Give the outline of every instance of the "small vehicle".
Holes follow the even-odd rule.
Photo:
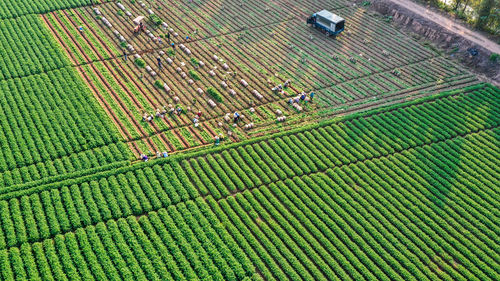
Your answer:
[[[311,24],[314,27],[325,31],[328,36],[331,35],[336,36],[344,30],[345,20],[341,17],[330,12],[331,11],[323,10],[322,11],[315,13],[307,19],[307,24]]]
[[[134,24],[136,24],[135,28],[134,29],[134,33],[138,33],[142,31],[144,32],[146,29],[144,23],[143,25],[144,16],[139,16],[133,20]]]

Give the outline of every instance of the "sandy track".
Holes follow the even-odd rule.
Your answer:
[[[495,53],[500,54],[500,45],[489,39],[478,32],[474,31],[455,20],[448,18],[433,11],[427,7],[425,7],[410,0],[389,0],[394,3],[411,11],[427,19],[427,20],[435,22],[449,31],[454,33],[462,37]]]

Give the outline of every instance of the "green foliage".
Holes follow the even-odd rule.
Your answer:
[[[201,79],[198,73],[194,70],[189,70],[188,72],[189,74],[194,80],[199,81]]]
[[[17,0],[15,1],[9,1],[8,3],[4,3],[0,5],[0,19],[13,18],[29,14],[44,14],[56,10],[75,8],[88,5],[90,4],[90,0],[38,0],[34,1],[30,0]],[[93,1],[98,3],[101,1]]]
[[[157,87],[159,89],[164,89],[164,83],[162,81],[158,80],[157,79],[154,83],[155,87]]]
[[[212,87],[208,87],[207,89],[207,93],[216,101],[218,102],[222,102],[223,100],[220,94],[216,89]]]
[[[490,16],[495,4],[495,0],[481,0],[481,2],[477,11],[477,16],[476,27],[480,28],[484,28],[487,24],[490,19]]]
[[[153,23],[154,24],[157,26],[161,25],[163,21],[155,14],[153,14],[149,16],[150,19]]]
[[[199,66],[199,62],[196,58],[192,57],[190,59],[191,64],[193,64],[195,66]]]
[[[490,61],[495,62],[500,61],[500,55],[496,53],[492,53],[490,56]]]
[[[69,66],[69,62],[64,54],[56,42],[41,21],[39,17],[30,15],[31,16],[22,16],[18,18],[10,20],[2,20],[0,26],[0,36],[3,45],[2,54],[2,61],[0,64],[0,80],[28,76],[28,75],[37,74]]]
[[[135,59],[134,63],[140,68],[144,68],[146,66],[146,62],[143,59],[139,58],[137,59]]]
[[[464,90],[456,90],[398,105],[344,117],[311,126],[221,147],[173,155],[165,159],[120,166],[63,179],[55,183],[0,189],[0,275],[9,279],[111,279],[118,280],[141,279],[195,280],[212,278],[220,280],[304,279],[313,280],[442,280],[498,280],[496,242],[500,229],[496,221],[498,178],[496,168],[500,156],[497,147],[500,119],[496,105],[500,89],[487,85],[475,85]],[[88,162],[100,162],[119,153],[115,149],[87,154]],[[27,177],[36,173],[7,170],[0,179]],[[59,169],[72,169],[66,160],[45,168],[56,175]],[[82,160],[75,168],[91,165]]]

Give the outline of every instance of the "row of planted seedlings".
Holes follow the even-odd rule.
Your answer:
[[[145,135],[144,129],[140,127],[130,115],[120,99],[117,97],[115,92],[111,91],[106,91],[100,92],[96,91],[96,87],[103,86],[105,85],[109,90],[111,87],[101,73],[96,68],[93,64],[88,64],[83,66],[79,67],[82,71],[79,73],[83,74],[84,79],[88,82],[97,98],[105,107],[108,112],[117,123],[121,115],[116,113],[110,108],[120,109],[124,113],[129,115],[128,121],[124,123],[126,127],[128,122],[135,124],[131,126],[135,128],[124,133],[127,140],[132,140],[132,136],[129,132],[133,132],[138,128],[142,135]],[[79,49],[81,54],[85,57],[86,61],[91,61],[86,53],[70,34],[68,27],[64,25],[58,17],[53,17],[60,28],[60,32],[63,32],[67,39],[73,42],[73,46],[75,46]],[[50,29],[55,33],[57,32],[51,22],[46,21]],[[82,39],[87,40],[85,34],[82,34]],[[74,54],[69,53],[72,58],[74,59]],[[108,96],[107,100],[103,95],[103,93]],[[98,82],[95,84],[91,82],[91,81]],[[83,71],[84,67],[88,71]],[[110,105],[110,101],[115,102]],[[67,44],[61,41],[63,45]],[[86,40],[88,46],[95,47],[88,44]],[[139,150],[137,146],[135,150]],[[110,95],[113,98],[109,99]],[[148,148],[151,150],[152,146]],[[59,36],[55,37],[59,39]],[[137,145],[134,142],[133,145]]]
[[[378,66],[385,70],[390,69],[400,64],[406,64],[425,59],[433,56],[429,51],[385,23],[379,21],[369,14],[363,9],[358,9],[350,8],[341,10],[348,14],[349,23],[346,26],[346,31],[339,36],[339,39],[347,38],[355,38],[359,48],[361,48],[368,52],[372,50],[374,45],[381,47],[374,52],[370,52],[370,56],[375,56],[384,61],[384,63]],[[390,60],[384,59],[387,55],[392,55]],[[386,40],[377,40],[377,38],[383,38]],[[402,41],[396,39],[396,38],[405,39]],[[393,61],[397,62],[395,65]]]
[[[280,98],[271,91],[271,87],[276,85],[271,85],[263,81],[262,77],[257,77],[259,82],[258,88],[254,86],[254,89],[260,89],[256,92],[252,90],[252,94],[251,98],[255,99],[256,97],[257,102],[253,102],[250,109],[251,115],[249,116],[253,117],[256,113],[258,118],[265,122],[270,117],[272,123],[278,117],[284,114],[286,114],[287,110],[283,105],[283,104],[276,100]],[[233,54],[229,53],[231,49],[223,47],[227,46],[232,46],[231,42],[224,40],[222,44],[223,48],[218,49],[222,52],[223,51],[227,52],[227,57],[235,57],[240,55],[238,47],[233,49],[235,49]],[[271,116],[261,111],[265,108],[270,106],[271,104],[274,105],[276,113],[271,114]],[[257,69],[255,69],[260,66],[254,66],[255,68],[251,68],[251,73],[258,75]],[[263,93],[265,96],[261,96],[263,101],[259,101],[259,96],[258,94]],[[253,119],[249,128],[253,128],[253,123],[257,124],[259,122],[253,122]],[[241,69],[245,67],[250,64],[241,65]],[[247,57],[248,59],[249,56],[242,55],[241,58]],[[263,100],[267,96],[270,98]],[[255,108],[252,106],[256,106]]]
[[[442,153],[442,148],[435,148],[442,143],[420,149],[417,159],[413,158],[409,153],[397,159],[391,159],[397,163],[385,162],[385,170],[392,169],[395,174],[390,177],[396,180],[407,179],[407,182],[401,183],[403,189],[410,185],[415,186],[419,186],[414,177],[408,178],[406,173],[416,173],[416,178],[420,180],[422,179],[429,180],[430,177],[444,177],[441,184],[437,184],[434,189],[428,192],[445,200],[454,202],[449,206],[445,207],[446,211],[438,209],[434,207],[434,212],[426,212],[427,216],[433,216],[436,223],[429,225],[433,228],[433,232],[427,233],[442,247],[452,256],[442,257],[450,263],[454,260],[459,260],[467,265],[458,270],[469,270],[473,272],[472,274],[492,274],[485,263],[492,263],[488,259],[488,254],[471,245],[467,238],[463,237],[462,234],[456,231],[457,226],[463,227],[465,222],[462,220],[459,224],[453,220],[450,216],[456,217],[455,212],[460,213],[464,211],[462,208],[470,209],[473,206],[469,206],[461,200],[467,199],[471,202],[474,202],[466,195],[460,200],[455,197],[460,196],[460,192],[449,194],[446,188],[450,179],[449,174],[454,172],[447,167],[444,174],[433,163],[423,159],[432,153],[433,162],[439,163],[439,154]],[[425,202],[418,202],[410,195],[409,199],[421,208],[427,204],[430,203],[428,197],[422,196],[416,197],[420,200]],[[466,245],[471,251],[465,251],[460,247],[456,246],[460,244]],[[485,249],[480,241],[474,241],[475,246]],[[444,239],[437,240],[436,233],[439,233]],[[409,161],[413,163],[411,169],[407,166]],[[448,223],[443,225],[443,219],[447,219]],[[424,150],[429,151],[425,154],[421,154]],[[428,173],[430,168],[432,172],[432,176]],[[482,267],[479,273],[477,266]],[[450,196],[448,200],[442,196]],[[470,272],[466,276],[471,277]],[[475,260],[474,265],[470,262]],[[478,261],[479,256],[482,261]],[[430,204],[426,206],[431,206],[434,204]]]
[[[201,27],[209,27],[200,33],[206,36],[213,36],[236,31],[243,24],[249,24],[252,26],[262,25],[270,22],[275,18],[282,18],[287,16],[283,11],[278,9],[271,11],[262,8],[266,5],[262,1],[224,2],[215,1],[207,2],[197,2],[187,5],[178,1],[173,1],[179,10],[183,10],[182,14],[187,14],[191,15],[192,22],[187,22],[187,26],[195,25],[198,21]],[[246,11],[245,17],[239,17],[241,8]],[[209,19],[211,22],[203,22]]]
[[[143,91],[141,96],[142,87],[134,87],[133,83],[134,80],[131,82],[125,78],[126,82],[118,81],[121,86],[122,90],[130,90],[129,97],[131,97],[138,109],[142,111],[147,110],[147,107],[150,107],[150,110],[153,111],[152,107],[154,107],[155,101],[152,101]],[[165,146],[169,149],[173,149],[173,145],[168,143],[168,142],[162,134],[152,136],[152,140],[157,142],[159,141],[164,143],[158,147],[165,147]],[[112,61],[109,63],[115,68],[120,70],[116,70],[122,77],[127,76],[130,78],[132,78],[128,71]],[[183,136],[179,136],[184,146],[183,146],[179,147],[178,142],[175,138],[172,141],[176,149],[180,149],[182,147],[187,146],[187,142],[182,140]],[[153,125],[156,132],[166,129],[162,127],[169,126],[164,123],[159,122],[160,126]],[[107,67],[108,70],[112,71],[109,65]],[[108,63],[104,62],[105,66]],[[111,52],[109,49],[106,51]],[[146,108],[143,107],[145,104]],[[135,114],[139,116],[141,115]],[[139,101],[136,100],[139,99]]]
[[[104,59],[109,59],[111,56],[107,53],[105,49],[102,45],[98,43],[97,36],[94,36],[94,31],[87,26],[76,15],[72,9],[70,14],[67,10],[62,10],[51,13],[53,16],[58,18],[58,22],[66,26],[68,32],[69,30],[69,35],[73,37],[75,44],[78,44],[80,47],[92,61],[96,61]]]
[[[435,82],[441,79],[450,78],[467,74],[462,70],[454,64],[442,58],[435,58],[425,62],[428,66],[418,67],[417,65],[413,65],[410,67],[402,70],[405,71],[409,74],[415,73],[418,75],[407,75],[412,78],[410,84],[422,84],[426,83]]]
[[[360,48],[364,51],[368,51],[370,56],[378,57],[377,61],[383,60],[389,63],[394,59],[399,61],[399,58],[403,58],[403,56],[391,56],[392,52],[389,46],[384,46],[384,49],[379,50],[373,53],[372,48],[365,47],[366,44],[370,46],[375,43],[379,44],[381,42],[376,41],[372,44],[371,40],[367,40],[362,44],[358,44]],[[342,41],[344,40],[342,36],[346,37],[346,41],[347,40],[353,37],[346,32],[336,39]],[[351,51],[351,55],[358,56],[355,58],[364,60],[371,59],[370,57],[366,58],[359,57],[357,54]],[[307,46],[313,46],[317,48],[321,48],[322,44],[312,44]],[[332,40],[328,38],[321,38],[322,36],[317,39],[323,42],[328,42],[324,40]],[[380,58],[382,57],[388,56],[391,55],[389,60]],[[406,64],[406,62],[399,62],[396,64]],[[369,34],[362,36],[366,39]],[[355,40],[362,42],[361,38],[356,38],[359,40]],[[384,66],[380,66],[384,69],[389,69]],[[379,35],[387,37],[387,35],[381,34]],[[320,54],[324,53],[326,51],[321,51]],[[377,32],[377,29],[374,30]],[[424,50],[426,49],[421,48]],[[407,57],[409,56],[404,56]]]
[[[0,88],[3,89],[1,103],[3,108],[6,112],[6,116],[13,116],[13,118],[2,118],[2,147],[7,148],[1,152],[3,156],[0,165],[0,170],[9,169],[69,155],[73,153],[107,145],[118,141],[119,137],[98,109],[97,105],[94,101],[82,103],[82,100],[86,98],[85,88],[68,67],[63,69],[38,75],[30,76],[18,79],[5,80],[0,84]],[[32,107],[38,108],[43,111],[33,117],[30,113]],[[59,106],[60,110],[53,110],[55,104]],[[86,114],[86,118],[82,118],[82,114]],[[91,122],[94,126],[89,127]]]
[[[348,82],[339,84],[326,90],[328,92],[335,91],[334,97],[329,94],[325,97],[325,101],[330,100],[335,103],[341,103],[354,99],[348,93],[357,95],[362,98],[368,94],[368,96],[379,96],[390,95],[399,91],[411,91],[417,89],[425,88],[434,85],[437,81],[436,77],[448,78],[456,76],[458,69],[451,65],[447,67],[433,66],[429,60],[425,60],[414,64],[404,66],[398,69],[401,75],[395,75],[394,73],[385,71],[377,74]],[[349,85],[352,89],[347,90],[340,90],[344,88],[344,85]],[[388,83],[378,83],[375,81],[385,81]],[[337,101],[340,96],[341,101]],[[439,58],[435,60],[441,61]]]
[[[53,17],[53,14],[49,13],[50,14],[45,14],[40,16],[42,20],[50,31],[52,32],[57,41],[59,41],[61,46],[63,46],[69,57],[72,65],[79,65],[87,62],[85,58],[78,48],[74,44],[72,40],[65,34],[62,28]]]
[[[115,44],[111,39],[106,36],[104,31],[100,25],[92,18],[88,15],[82,12],[82,8],[77,9],[65,10],[60,12],[73,24],[73,28],[78,28],[82,27],[84,29],[80,32],[85,35],[87,39],[87,43],[93,45],[95,50],[99,53],[101,58],[108,59],[122,55],[119,45]]]
[[[52,24],[58,29],[66,33],[69,38],[64,42],[72,42],[83,55],[86,63],[97,61],[99,58],[97,53],[93,51],[89,44],[87,44],[81,33],[76,26],[72,25],[68,18],[64,16],[61,11],[57,11],[44,15],[50,19]],[[56,26],[59,25],[59,27]]]
[[[335,1],[329,0],[314,1],[312,0],[301,1],[293,0],[280,0],[277,5],[281,6],[290,7],[294,13],[302,17],[310,16],[310,15],[323,9],[332,10],[332,11],[344,8],[350,4],[344,1],[336,0]]]
[[[174,58],[163,56],[163,61],[173,58],[172,65],[166,63],[162,70],[158,72],[158,77],[148,77],[148,84],[152,85],[156,84],[157,90],[159,95],[167,95],[172,96],[174,104],[181,104],[184,110],[182,115],[172,115],[172,117],[182,122],[179,126],[187,126],[194,133],[201,136],[206,134],[197,133],[199,131],[204,132],[203,128],[206,128],[209,132],[213,134],[213,130],[210,125],[199,128],[194,128],[190,125],[194,123],[191,119],[195,117],[198,110],[202,111],[202,117],[200,121],[211,119],[221,115],[217,111],[205,110],[210,106],[203,101],[205,92],[202,88],[210,88],[214,89],[211,84],[202,83],[202,70],[194,68],[199,61],[195,59],[191,60],[192,57],[181,55],[182,51],[178,50]],[[144,61],[152,63],[156,63],[156,58],[150,56]],[[173,64],[179,61],[180,66],[176,68]],[[168,70],[170,75],[163,75]],[[203,92],[198,92],[197,89],[202,89]],[[201,139],[207,141],[206,136]],[[185,68],[183,72],[181,67]],[[176,79],[172,82],[170,79]],[[166,54],[170,53],[167,50]],[[183,74],[186,77],[182,78]],[[193,69],[188,70],[189,67]]]
[[[315,189],[318,190],[326,190],[328,189],[327,185],[325,188]],[[302,186],[301,190],[308,190],[303,188],[305,187],[303,186]],[[358,184],[361,181],[357,180],[356,180]],[[322,231],[318,231],[317,233],[322,233]],[[316,202],[318,202],[318,200],[313,200]],[[280,188],[280,190],[283,190],[283,188]],[[352,184],[350,187],[352,188]],[[255,207],[255,204],[251,204],[254,205]],[[343,178],[345,177],[340,177]],[[331,186],[330,184],[329,186]],[[269,198],[268,196],[267,198]],[[330,202],[329,204],[331,204]],[[343,250],[342,252],[344,252]]]
[[[237,148],[242,158],[251,162],[261,159],[266,162],[271,158],[281,163],[278,167],[270,162],[268,164],[269,170],[263,162],[256,165],[250,165],[251,169],[258,171],[257,167],[278,173],[280,178],[290,174],[301,175],[315,168],[315,164],[308,164],[312,161],[319,164],[313,155],[319,155],[324,152],[328,154],[320,159],[335,159],[336,165],[346,164],[391,154],[395,151],[401,151],[446,139],[457,135],[475,131],[481,127],[481,123],[485,122],[486,114],[479,111],[466,122],[459,120],[464,113],[478,105],[471,101],[466,109],[458,108],[462,101],[445,102],[445,104],[438,102],[409,107],[397,112],[391,112],[351,121],[321,128],[316,131],[310,131],[318,140],[311,139],[299,141],[295,137],[291,137],[293,141],[283,136],[286,146],[278,139],[259,144],[267,151],[260,153],[261,149],[254,145]],[[203,170],[212,174],[208,177],[215,181],[213,186],[235,186],[230,183],[217,184],[218,178],[228,178],[218,171],[219,177],[205,169],[198,169],[198,165],[191,160],[190,164],[199,174]],[[429,115],[425,112],[445,107],[455,108],[442,114],[452,119],[445,120],[441,117]],[[286,153],[278,152],[281,157],[276,157],[272,151],[267,147],[268,143],[274,150],[281,151],[277,148],[276,143],[283,148],[288,146],[292,149],[285,149]],[[297,161],[290,161],[298,156],[303,157],[313,157],[309,160],[304,159],[298,162],[308,163],[305,168],[301,165],[296,166]],[[221,160],[211,161],[219,165],[229,166],[236,170],[245,166],[241,161],[239,168],[235,168],[230,162],[226,165]],[[228,194],[229,191],[218,190],[222,193],[212,191],[211,193],[217,198],[222,194]],[[314,143],[314,152],[309,152],[306,144],[310,142]],[[447,134],[433,135],[425,132],[430,130],[442,132]],[[254,154],[250,158],[246,156],[248,152],[253,153],[254,149],[262,158]],[[185,166],[187,172],[192,178],[194,174]],[[488,127],[494,126],[494,122],[490,121]],[[201,157],[196,159],[203,162],[205,158]],[[269,172],[268,177],[274,177],[273,173]],[[299,150],[304,153],[293,154]],[[463,123],[464,125],[457,127],[458,123]],[[285,168],[285,173],[278,171]],[[288,165],[282,165],[284,160]],[[203,180],[208,184],[210,180]],[[183,165],[188,164],[184,160]],[[242,149],[247,150],[244,154]],[[332,152],[338,155],[331,155]]]

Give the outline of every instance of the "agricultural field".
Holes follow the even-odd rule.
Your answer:
[[[368,14],[363,9],[341,2],[296,3],[292,1],[284,1],[280,4],[264,1],[231,2],[195,1],[188,5],[182,1],[124,1],[91,7],[57,11],[42,15],[42,20],[64,48],[70,59],[127,141],[134,141],[136,154],[166,150],[173,152],[206,145],[213,141],[213,136],[222,133],[235,142],[297,125],[301,126],[315,120],[365,107],[426,93],[466,86],[478,81],[473,75],[388,26],[386,22]],[[346,33],[334,40],[310,28],[304,28],[303,18],[320,5],[334,9],[341,15],[350,19]],[[146,31],[135,35],[132,19],[152,12],[159,25],[150,20]],[[317,102],[294,108],[286,102],[303,92],[315,92]],[[154,115],[157,110],[168,112],[177,105],[183,108],[185,114],[156,118],[150,123],[141,121],[144,114]],[[240,127],[232,127],[232,118],[224,119],[236,111],[245,117]],[[292,85],[282,93],[273,93],[270,89],[291,79]],[[286,125],[276,124],[277,110],[286,118]],[[193,118],[200,109],[202,113],[198,127],[193,126]],[[162,63],[162,69],[157,64],[158,57]],[[168,43],[174,43],[175,49]]]
[[[267,0],[245,1],[132,0],[110,1],[66,0],[0,1],[0,153],[0,280],[500,280],[500,89],[477,78],[473,73],[442,56],[438,50],[421,44],[395,29],[388,20],[346,0]],[[334,39],[305,24],[306,17],[325,8],[346,19],[345,31]],[[143,15],[144,31],[136,32],[135,17]],[[290,80],[282,92],[271,89]],[[236,111],[243,117],[238,122],[232,119]]]

